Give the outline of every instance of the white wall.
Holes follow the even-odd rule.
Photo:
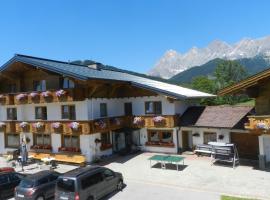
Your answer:
[[[51,140],[52,152],[56,153],[58,152],[58,148],[61,147],[62,143],[61,145],[61,134],[53,133],[51,133]]]
[[[230,132],[232,132],[232,130],[228,129],[224,129],[206,128],[199,128],[193,127],[195,128],[187,127],[182,127],[179,132],[179,138],[182,138],[182,131],[190,131],[193,136],[194,133],[198,133],[199,135],[199,137],[192,136],[192,142],[193,142],[192,146],[195,146],[199,144],[203,144],[204,142],[204,138],[203,136],[204,132],[212,132],[217,133],[217,142],[228,143],[230,142]],[[225,137],[221,140],[220,138],[219,140],[219,135],[223,135]],[[182,142],[179,142],[180,146],[182,147]]]
[[[147,130],[146,128],[142,128],[141,130],[140,128],[140,138],[141,146],[144,148],[141,150],[152,152],[172,153],[177,153],[177,137],[176,132],[177,134],[177,128],[170,129],[173,130],[173,142],[175,146],[173,147],[157,147],[147,146],[144,144],[148,141],[148,137]],[[158,130],[156,129],[151,129],[154,130]],[[161,130],[163,129],[158,129]],[[164,129],[167,130],[169,129]],[[149,128],[148,130],[150,130]]]

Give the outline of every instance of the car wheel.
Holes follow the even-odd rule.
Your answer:
[[[124,187],[123,180],[119,180],[119,181],[117,185],[117,189],[118,191],[122,191],[123,187]]]
[[[38,200],[44,200],[46,199],[42,196],[39,196],[35,199]]]

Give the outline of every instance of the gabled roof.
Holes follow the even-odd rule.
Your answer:
[[[195,124],[201,115],[205,108],[205,106],[192,106],[190,107],[185,111],[181,117],[180,122],[180,126],[191,126],[195,125]]]
[[[231,129],[236,127],[236,125],[239,129],[239,122],[243,123],[248,121],[247,119],[242,120],[253,111],[253,107],[251,106],[209,106],[204,109],[204,110],[198,119],[194,126],[197,127],[206,127],[225,128],[229,128]]]
[[[237,83],[230,86],[224,88],[218,92],[218,95],[222,95],[233,94],[241,92],[241,90],[245,89],[249,87],[257,85],[258,83],[259,82],[266,79],[269,79],[270,75],[270,68],[256,74],[249,77]]]
[[[104,80],[114,80],[128,82],[132,85],[142,88],[157,92],[158,93],[178,99],[186,99],[201,98],[214,97],[214,95],[182,87],[175,85],[138,76],[127,73],[116,71],[115,70],[97,69],[91,68],[84,65],[79,65],[70,63],[47,59],[29,56],[17,54],[15,56],[0,68],[0,73],[6,69],[15,62],[20,62],[44,69],[50,71],[71,77],[81,80],[99,79]]]

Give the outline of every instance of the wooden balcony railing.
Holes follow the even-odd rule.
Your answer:
[[[28,121],[24,122],[20,121],[5,121],[3,126],[2,126],[0,131],[9,132],[15,132],[19,133],[21,132],[44,133],[52,133],[75,134],[93,134],[95,133],[111,131],[123,128],[172,128],[178,125],[179,116],[172,116],[166,115],[168,116],[163,116],[156,119],[155,117],[151,116],[142,116],[138,117],[130,116],[124,116],[105,118],[83,121],[50,121]],[[135,118],[140,118],[142,121],[139,123],[134,123],[136,122]]]
[[[0,97],[0,104],[3,105],[13,105],[14,103],[14,95],[10,94],[1,94]]]
[[[14,105],[26,104],[30,104],[34,103],[36,104],[40,103],[61,102],[65,102],[80,101],[84,100],[87,96],[84,88],[76,88],[72,89],[54,90],[50,90],[43,92],[26,92],[10,94],[1,94],[0,97],[0,104],[5,105],[11,105],[16,104]]]
[[[249,122],[247,123],[245,123],[245,129],[248,129],[253,131],[251,132],[258,133],[270,133],[270,115],[263,115],[259,116],[260,115],[256,116],[248,116]]]

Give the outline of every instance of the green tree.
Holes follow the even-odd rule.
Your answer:
[[[215,93],[214,88],[215,88],[215,84],[213,80],[211,80],[205,76],[198,76],[194,78],[193,78],[191,83],[191,87],[194,89],[204,92],[211,93]]]

